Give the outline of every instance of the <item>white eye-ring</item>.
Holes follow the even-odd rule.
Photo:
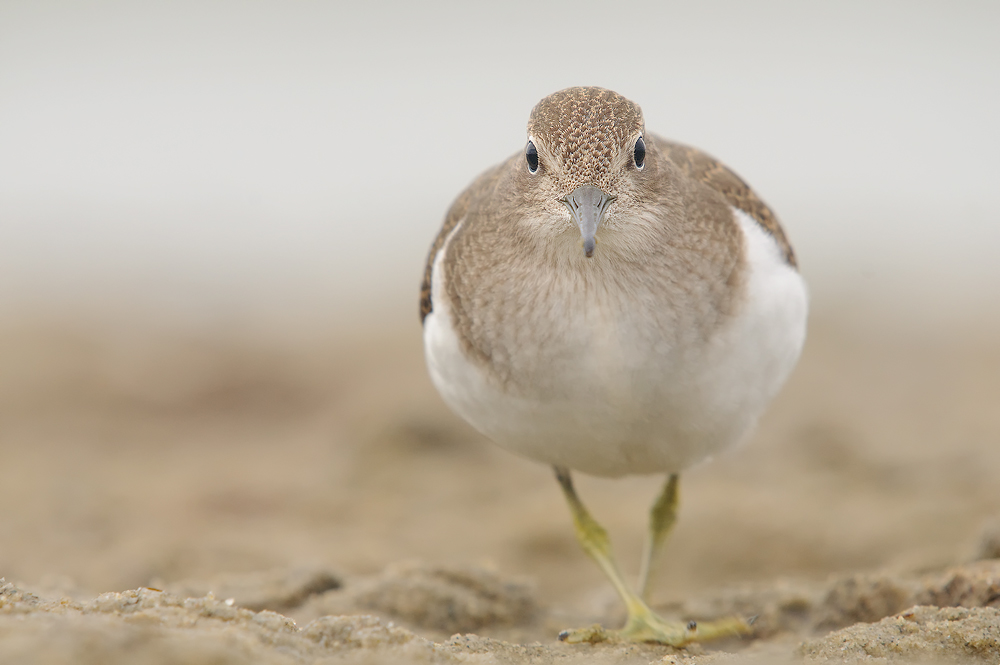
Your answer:
[[[646,151],[644,142],[642,136],[640,135],[635,143],[633,156],[634,158],[634,163],[637,169],[642,170],[644,166],[645,155]]]

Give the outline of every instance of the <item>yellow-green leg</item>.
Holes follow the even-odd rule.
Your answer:
[[[692,621],[686,624],[666,621],[657,616],[637,594],[625,583],[612,554],[610,540],[605,530],[593,519],[575,492],[569,470],[555,466],[555,473],[571,510],[577,537],[585,552],[593,558],[609,579],[626,605],[627,619],[624,627],[617,631],[609,631],[596,624],[588,628],[565,631],[558,636],[561,640],[574,643],[624,640],[640,642],[655,642],[680,647],[695,641],[704,641],[735,634],[744,634],[750,629],[743,619],[732,619],[700,624]],[[660,512],[664,515],[676,515],[676,479],[669,481],[653,510],[662,503],[671,507]],[[651,536],[655,533],[661,543],[673,521],[673,517],[650,518]],[[674,498],[664,498],[669,489]],[[654,543],[652,555],[659,546]]]
[[[650,510],[648,533],[639,577],[638,590],[640,597],[649,602],[653,575],[663,544],[676,521],[678,506],[678,492],[679,478],[677,474],[670,474],[658,498]]]

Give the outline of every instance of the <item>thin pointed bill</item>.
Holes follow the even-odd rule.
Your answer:
[[[582,185],[562,200],[569,210],[582,235],[584,252],[588,258],[592,256],[596,245],[595,235],[608,207],[617,198],[607,194],[600,189],[591,185]]]

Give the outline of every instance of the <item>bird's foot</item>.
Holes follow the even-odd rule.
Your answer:
[[[623,629],[615,631],[605,629],[597,624],[584,628],[563,631],[559,636],[559,640],[569,643],[630,642],[648,642],[668,645],[679,648],[683,647],[693,642],[703,642],[733,636],[746,635],[751,632],[750,623],[740,618],[729,618],[716,621],[699,623],[694,621],[683,623],[665,621],[650,611],[635,614],[630,617]]]

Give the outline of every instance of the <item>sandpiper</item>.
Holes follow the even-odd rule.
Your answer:
[[[805,338],[808,297],[791,247],[774,214],[736,174],[702,151],[647,133],[639,106],[613,91],[595,87],[574,87],[542,99],[530,113],[525,149],[479,176],[453,203],[428,256],[420,300],[426,359],[433,382],[451,408],[494,442],[516,453],[552,465],[570,507],[578,540],[612,582],[628,609],[626,625],[616,632],[597,627],[566,631],[559,638],[573,642],[618,639],[658,642],[678,646],[747,629],[739,618],[707,623],[673,623],[660,618],[647,605],[651,569],[676,516],[679,472],[743,440],[795,365]],[[607,534],[588,512],[572,486],[571,470],[602,476],[664,473],[667,480],[650,513],[648,538],[637,591],[625,581],[614,560]]]

